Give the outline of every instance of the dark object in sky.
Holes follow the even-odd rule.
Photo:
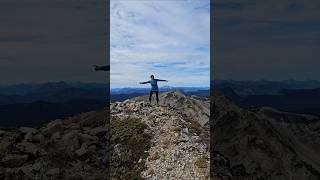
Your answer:
[[[94,65],[94,69],[97,71],[110,71],[110,66],[106,65],[107,66],[100,66]]]

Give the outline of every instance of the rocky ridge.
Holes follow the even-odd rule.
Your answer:
[[[235,105],[222,95],[217,93],[212,97],[211,106],[209,99],[203,98],[186,96],[178,92],[166,92],[160,94],[160,106],[149,105],[147,96],[138,97],[121,102],[110,103],[111,117],[116,119],[135,118],[140,120],[148,126],[143,131],[152,137],[151,146],[146,152],[148,156],[139,160],[144,162],[145,167],[141,173],[141,177],[148,179],[209,179],[209,163],[211,163],[211,179],[270,179],[315,180],[320,179],[320,117],[283,112],[270,108],[265,108],[245,110]],[[0,179],[108,179],[107,172],[107,136],[108,127],[106,110],[85,113],[63,120],[55,120],[38,128],[22,127],[18,129],[0,129]],[[209,120],[210,106],[212,113],[211,119],[213,131],[209,135]],[[118,146],[113,147],[114,151],[121,153],[121,141]],[[209,152],[209,147],[211,151],[211,162]],[[208,147],[211,141],[212,146]]]
[[[212,176],[221,179],[235,179],[239,178],[252,179],[271,179],[284,180],[288,179],[295,180],[315,180],[320,179],[320,120],[317,116],[297,114],[278,111],[274,109],[266,107],[257,109],[245,110],[235,105],[219,93],[215,93],[212,99],[213,129],[211,137],[212,150]]]
[[[108,132],[107,111],[92,111],[62,120],[58,119],[37,128],[24,127],[9,129],[0,129],[0,179],[109,179],[108,174],[108,159],[107,150],[109,149],[107,137]],[[143,132],[152,136],[151,148],[146,151],[148,156],[139,160],[144,162],[145,166],[140,176],[146,179],[174,179],[178,178],[187,179],[209,179],[209,100],[196,97],[189,97],[177,92],[166,92],[160,94],[160,106],[149,106],[147,96],[138,97],[121,102],[110,103],[111,115],[119,120],[124,118],[133,119],[137,119],[147,125]],[[121,141],[112,150],[121,155]]]
[[[210,104],[208,99],[200,99],[196,97],[189,97],[178,92],[173,91],[160,94],[160,106],[154,105],[150,106],[146,96],[135,98],[121,102],[112,103],[110,107],[112,117],[116,117],[121,119],[128,118],[138,118],[149,127],[144,132],[152,135],[152,145],[148,152],[149,156],[145,159],[145,168],[141,175],[144,179],[209,179],[209,165],[210,161],[209,148],[209,123]]]

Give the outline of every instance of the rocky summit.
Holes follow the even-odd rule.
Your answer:
[[[8,129],[0,129],[0,179],[103,179],[149,179],[153,180],[172,179],[186,179],[199,180],[204,179],[231,180],[235,179],[262,180],[320,180],[320,122],[319,117],[278,111],[270,108],[243,109],[234,104],[222,95],[215,92],[211,99],[193,96],[186,96],[178,91],[161,92],[159,105],[149,104],[148,97],[144,96],[137,97],[120,102],[111,102],[110,107],[110,122],[106,110],[87,112],[63,120],[57,119],[38,128],[23,127]]]
[[[138,97],[121,102],[110,103],[111,120],[109,124],[107,111],[95,111],[84,113],[65,119],[59,119],[52,121],[37,128],[25,127],[8,129],[3,127],[0,131],[0,179],[87,179],[172,179],[209,179],[209,145],[210,141],[209,134],[209,125],[210,103],[208,98],[190,97],[175,91],[160,93],[160,105],[149,104],[147,96]],[[108,141],[108,130],[111,130],[110,141]],[[111,168],[107,167],[109,161]]]
[[[209,147],[210,140],[209,135],[209,126],[210,104],[210,99],[194,97],[189,97],[175,91],[161,93],[159,97],[160,101],[159,106],[154,104],[149,104],[147,96],[138,97],[121,102],[112,103],[110,107],[111,115],[115,120],[124,119],[139,119],[148,126],[144,131],[152,137],[150,147],[147,151],[147,157],[138,161],[144,161],[144,167],[140,174],[141,178],[157,180],[164,179],[209,179],[210,158]]]

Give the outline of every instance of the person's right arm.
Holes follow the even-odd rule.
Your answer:
[[[147,82],[141,82],[138,84],[146,84],[151,82],[149,81],[145,81]]]

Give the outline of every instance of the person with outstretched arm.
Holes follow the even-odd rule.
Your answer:
[[[159,99],[158,95],[159,93],[159,89],[157,83],[159,81],[169,82],[167,80],[163,80],[157,79],[154,78],[154,75],[152,75],[150,76],[151,80],[144,82],[140,82],[140,84],[145,84],[149,83],[151,84],[151,88],[149,98],[150,105],[151,103],[151,99],[154,92],[156,95],[157,106],[158,104],[159,106]]]

